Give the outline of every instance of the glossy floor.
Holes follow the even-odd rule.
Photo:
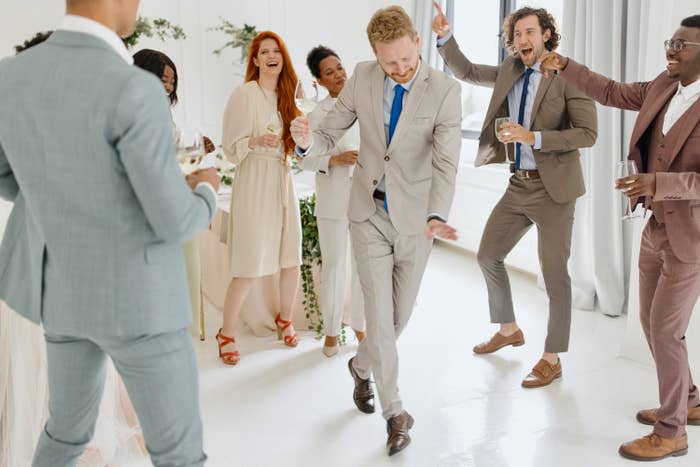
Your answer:
[[[390,459],[385,454],[386,426],[379,413],[363,415],[352,404],[352,384],[346,365],[356,346],[347,344],[333,359],[321,354],[322,343],[303,333],[297,349],[286,348],[272,337],[259,338],[244,334],[237,336],[243,359],[235,368],[220,364],[212,337],[220,323],[220,313],[208,312],[208,340],[195,343],[200,365],[201,401],[209,466],[342,467],[348,466],[605,467],[639,465],[616,454],[620,443],[646,434],[651,430],[633,420],[636,410],[657,404],[656,378],[652,367],[617,357],[625,325],[624,318],[609,318],[593,312],[574,311],[570,352],[562,356],[564,377],[545,389],[525,390],[519,383],[541,355],[547,316],[547,298],[530,275],[511,274],[516,311],[527,345],[516,349],[508,347],[491,356],[474,356],[470,348],[496,331],[489,322],[484,282],[474,257],[443,247],[434,248],[412,320],[399,342],[401,362],[400,386],[405,406],[416,419],[410,447]],[[657,463],[666,466],[700,466],[700,427],[689,427],[690,454]]]

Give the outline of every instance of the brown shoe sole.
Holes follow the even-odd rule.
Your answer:
[[[655,420],[652,420],[644,417],[637,413],[636,416],[636,420],[640,423],[645,425],[654,426],[655,424]],[[700,419],[688,419],[686,423],[687,425],[694,426],[700,426]]]
[[[526,343],[523,341],[517,341],[519,342],[510,343],[506,343],[495,348],[486,350],[477,350],[477,346],[473,348],[473,353],[481,355],[486,354],[494,353],[502,348],[509,346],[518,347],[522,346]]]
[[[639,461],[655,461],[664,459],[670,457],[678,457],[688,454],[688,447],[675,451],[671,452],[665,455],[657,457],[643,457],[634,455],[626,452],[620,447],[618,451],[621,456],[628,459]]]
[[[532,389],[536,388],[545,387],[551,384],[556,380],[562,377],[563,372],[559,373],[553,377],[552,381],[545,383],[540,384],[534,383],[525,383],[525,381],[522,382],[521,385],[524,388]]]

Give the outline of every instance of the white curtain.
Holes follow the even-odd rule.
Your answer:
[[[624,227],[621,217],[622,201],[620,195],[613,188],[616,163],[624,157],[624,145],[623,118],[621,110],[596,105],[598,113],[598,138],[593,148],[582,150],[581,160],[587,191],[577,202],[573,233],[571,258],[569,268],[572,280],[573,308],[588,310],[598,309],[605,314],[614,316],[623,314],[629,273],[629,249],[624,248]],[[623,80],[624,60],[623,55],[625,0],[574,0],[565,2],[562,27],[563,43],[562,54],[588,66],[592,69],[615,80]]]
[[[431,25],[434,14],[433,0],[415,0],[413,17],[415,26],[421,41],[420,53],[424,62],[431,66],[440,70],[442,69],[442,60],[437,52],[436,45],[436,36],[432,31]],[[439,0],[444,12],[446,10],[446,0]]]

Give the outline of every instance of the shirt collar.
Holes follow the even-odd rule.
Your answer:
[[[540,62],[534,62],[536,63],[529,67],[526,67],[526,69],[529,68],[533,70],[533,72],[537,72],[539,73],[541,72],[540,67]]]
[[[682,86],[679,81],[677,94],[680,94],[685,101],[689,100],[698,94],[700,94],[700,78],[692,83],[686,86]]]
[[[133,58],[129,53],[121,38],[115,32],[103,25],[95,21],[85,17],[74,15],[66,15],[60,23],[58,30],[83,33],[91,35],[100,39],[107,43],[110,47],[114,49],[117,54],[129,64],[133,64]]]
[[[422,61],[423,60],[419,59],[418,66],[415,71],[413,76],[408,83],[402,83],[401,86],[408,92],[411,88],[415,80],[419,73],[420,69],[422,65]],[[389,75],[385,75],[391,89],[394,89],[398,83],[393,80]]]

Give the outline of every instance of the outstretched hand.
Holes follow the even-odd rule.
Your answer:
[[[549,71],[558,72],[566,68],[568,64],[569,59],[555,52],[548,52],[543,55],[540,60],[540,70],[543,74],[545,78],[549,78]]]

